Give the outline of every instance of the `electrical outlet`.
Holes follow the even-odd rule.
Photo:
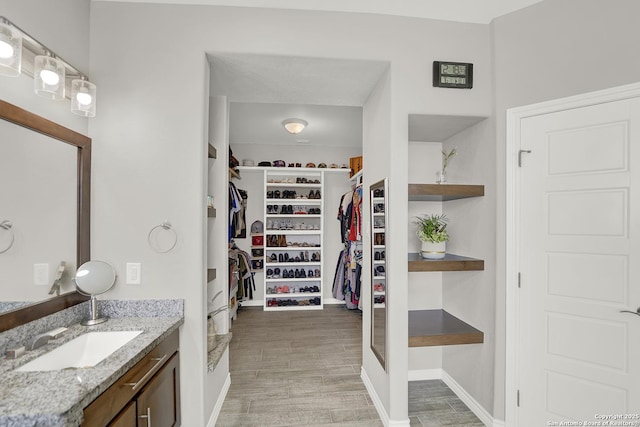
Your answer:
[[[126,263],[126,284],[137,285],[141,284],[141,263]]]
[[[40,264],[34,264],[33,268],[34,280],[34,285],[41,286],[46,286],[50,285],[49,280],[49,263],[42,263]]]

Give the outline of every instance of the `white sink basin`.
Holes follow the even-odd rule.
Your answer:
[[[94,366],[100,362],[141,333],[143,331],[110,331],[106,332],[90,332],[82,335],[68,342],[16,369],[16,371],[47,371],[60,370],[68,368],[81,368]]]

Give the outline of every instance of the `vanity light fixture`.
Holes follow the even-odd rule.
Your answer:
[[[71,105],[71,111],[75,114],[87,117],[95,117],[95,113],[96,105],[95,101],[96,97],[96,85],[88,81],[84,75],[81,75],[79,79],[73,79],[72,82]]]
[[[0,74],[14,77],[20,75],[21,71],[22,43],[22,38],[19,33],[19,32],[13,29],[5,18],[0,18]]]
[[[45,54],[36,56],[34,60],[34,89],[36,94],[45,98],[55,100],[63,99],[65,96],[65,66],[50,52],[45,50]]]
[[[302,119],[294,118],[290,118],[283,121],[282,124],[289,133],[294,134],[299,134],[308,126],[308,122]]]
[[[96,109],[96,85],[88,81],[87,77],[75,67],[60,57],[51,50],[6,18],[0,15],[0,75],[11,76],[19,76],[22,72],[34,78],[34,89],[35,93],[48,99],[57,100],[67,98],[71,99],[70,108],[72,113],[85,117],[94,117]]]

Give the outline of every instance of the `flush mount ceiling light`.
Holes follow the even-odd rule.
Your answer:
[[[298,134],[304,130],[308,126],[308,122],[304,120],[296,118],[290,118],[283,121],[282,124],[289,133],[294,134]]]
[[[20,75],[21,71],[22,41],[20,34],[12,29],[10,25],[6,23],[4,19],[0,19],[0,74],[14,77]]]
[[[48,99],[57,100],[67,98],[71,99],[70,108],[73,113],[85,117],[94,117],[96,106],[96,85],[88,81],[87,77],[76,68],[56,54],[5,17],[0,16],[0,75],[11,76],[19,76],[22,72],[34,78],[34,89],[35,93]]]

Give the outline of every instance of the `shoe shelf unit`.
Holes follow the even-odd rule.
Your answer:
[[[409,347],[433,346],[463,344],[483,343],[484,333],[440,308],[435,310],[423,310],[409,311]],[[409,201],[445,201],[484,196],[484,185],[428,184],[409,184],[408,191]],[[408,272],[415,272],[480,271],[484,271],[484,260],[472,258],[451,254],[446,254],[444,259],[436,260],[423,259],[418,253],[408,253]]]
[[[386,234],[385,213],[384,211],[385,197],[373,197],[371,202],[374,207],[373,216],[373,230],[374,234],[373,241],[373,278],[373,284],[374,308],[385,308],[386,300],[386,245],[384,239]]]
[[[323,245],[324,185],[324,173],[323,169],[302,168],[264,168],[264,181],[265,207],[264,215],[265,235],[265,259],[264,302],[263,307],[265,311],[306,310],[323,310],[323,290],[322,281],[324,275],[322,249]]]

